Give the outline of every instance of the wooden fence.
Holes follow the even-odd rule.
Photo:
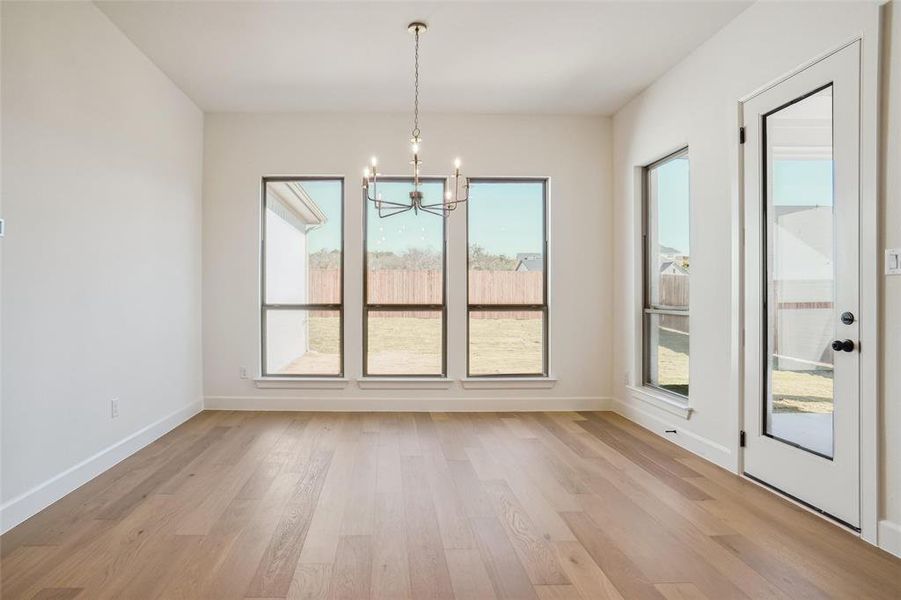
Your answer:
[[[419,271],[378,270],[370,272],[368,282],[370,302],[380,304],[440,304],[442,300],[442,277],[440,271],[423,270]],[[469,296],[471,304],[542,304],[543,272],[495,271],[471,271],[469,275]],[[312,269],[310,273],[311,303],[326,303],[337,302],[340,297],[340,271],[335,269],[323,270]],[[687,306],[689,295],[688,276],[664,274],[660,276],[661,304],[669,306]],[[528,312],[507,313],[509,318],[534,318],[536,314]],[[485,313],[474,313],[475,318],[498,318],[498,312]],[[405,312],[393,314],[397,316],[413,316]],[[568,293],[565,289],[559,293]]]
[[[379,270],[370,272],[368,282],[369,302],[377,304],[440,304],[442,300],[442,276],[440,271],[418,271]],[[474,271],[470,273],[469,287],[470,301],[475,304],[542,304],[543,274],[539,272],[500,271],[496,272]],[[338,270],[314,270],[310,271],[311,303],[325,303],[336,302],[340,297],[340,279]],[[504,315],[509,318],[536,318],[535,312],[508,313]],[[474,318],[499,318],[499,313],[474,313]],[[394,316],[413,316],[414,312],[388,313]],[[414,313],[418,316],[426,316],[431,313]]]

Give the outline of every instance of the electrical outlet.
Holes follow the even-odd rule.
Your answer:
[[[628,386],[630,383],[630,374],[629,372],[625,372],[623,376],[623,384]]]
[[[248,379],[249,375],[247,367],[241,365],[240,370],[240,378],[243,379]]]
[[[110,406],[111,411],[110,413],[112,419],[118,418],[119,414],[119,398],[112,398]]]

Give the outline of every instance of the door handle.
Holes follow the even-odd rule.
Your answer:
[[[856,346],[855,342],[849,339],[843,340],[834,340],[831,345],[833,350],[836,351],[852,352],[855,350]]]

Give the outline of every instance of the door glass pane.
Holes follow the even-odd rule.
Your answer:
[[[688,397],[689,393],[689,346],[690,336],[688,315],[654,314],[646,314],[645,332],[647,337],[646,345],[648,349],[646,370],[647,374],[647,383],[673,393]]]
[[[767,189],[767,341],[768,375],[764,429],[767,435],[827,457],[833,457],[833,379],[834,299],[835,281],[833,259],[834,238],[832,128],[832,86],[804,98],[765,117]]]
[[[367,375],[443,375],[442,357],[443,341],[443,316],[440,310],[419,311],[405,310],[369,310],[367,318]]]
[[[339,375],[341,371],[341,354],[340,350],[341,330],[341,317],[339,311],[268,309],[266,313],[266,373],[272,375]]]
[[[543,343],[544,337],[544,312],[532,310],[478,311],[474,310],[469,313],[469,374],[474,375],[542,375],[544,371]]]
[[[427,214],[417,214],[411,211],[381,219],[373,202],[366,201],[367,213],[366,222],[367,296],[366,301],[370,304],[443,304],[444,219]],[[378,192],[386,202],[409,203],[409,193],[412,187],[411,181],[388,181],[378,183]],[[444,186],[443,181],[427,181],[420,184],[424,203],[428,204],[439,203],[443,200]]]

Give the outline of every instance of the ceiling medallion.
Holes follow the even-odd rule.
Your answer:
[[[418,21],[409,24],[408,30],[414,37],[414,90],[413,125],[411,138],[412,166],[412,189],[409,193],[409,202],[403,202],[384,199],[378,189],[379,174],[377,168],[378,163],[376,157],[371,158],[371,165],[364,169],[362,186],[368,200],[374,204],[378,212],[379,217],[384,218],[413,210],[415,214],[423,212],[446,217],[461,203],[468,199],[469,181],[460,174],[460,158],[454,160],[454,172],[450,186],[446,189],[443,201],[435,203],[425,203],[421,189],[420,174],[421,160],[419,156],[422,139],[420,135],[419,120],[419,47],[420,37],[427,29],[427,24]]]

